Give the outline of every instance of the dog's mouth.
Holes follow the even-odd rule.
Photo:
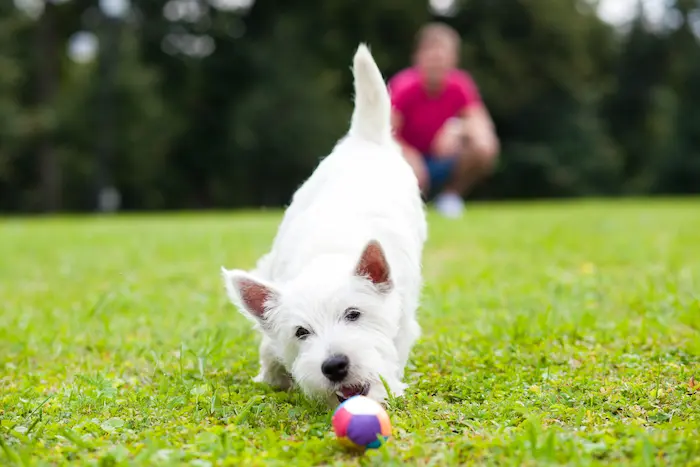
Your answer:
[[[342,386],[336,390],[336,394],[338,399],[341,403],[354,396],[361,395],[365,396],[369,393],[370,385],[368,384],[361,385],[360,383],[355,385],[348,385]]]

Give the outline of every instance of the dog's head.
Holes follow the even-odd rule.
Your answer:
[[[373,240],[368,243],[352,264],[329,258],[309,264],[301,274],[293,280],[282,285],[267,282],[241,270],[223,271],[229,297],[245,315],[254,320],[273,342],[292,377],[306,394],[313,397],[326,398],[335,395],[342,401],[356,394],[383,392],[380,375],[395,372],[396,352],[393,342],[397,332],[400,313],[400,302],[384,250],[378,242]]]

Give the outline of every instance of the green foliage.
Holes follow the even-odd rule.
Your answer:
[[[678,0],[675,5],[683,20],[681,27],[672,33],[668,40],[669,70],[669,93],[674,97],[677,111],[669,130],[671,141],[671,149],[663,160],[658,164],[661,175],[657,191],[668,193],[682,193],[696,190],[698,180],[700,176],[700,108],[698,104],[700,97],[698,86],[700,78],[700,42],[696,34],[700,31],[698,20],[700,20],[700,3],[696,0]]]
[[[501,170],[483,191],[490,196],[530,197],[612,194],[619,178],[617,154],[598,115],[598,111],[608,77],[607,63],[615,45],[610,29],[603,24],[592,9],[581,7],[580,2],[549,0],[525,3],[513,0],[498,2],[463,2],[464,6],[450,23],[463,33],[465,40],[464,61],[477,80],[497,126],[503,145]]]
[[[300,44],[289,41],[289,37],[298,36],[299,24],[293,17],[284,16],[277,19],[271,27],[275,32],[274,36],[252,43],[248,51],[249,74],[254,77],[257,85],[230,107],[226,144],[229,162],[222,165],[230,170],[220,172],[215,178],[219,196],[218,204],[235,205],[235,200],[245,200],[245,204],[259,204],[277,206],[288,203],[290,195],[343,134],[342,128],[347,126],[352,104],[334,97],[338,77],[323,71],[317,74],[310,71],[320,69],[313,55]]]
[[[227,302],[218,271],[220,265],[248,267],[269,247],[280,213],[246,215],[121,217],[102,219],[6,220],[0,224],[0,446],[0,465],[318,465],[700,465],[700,303],[697,296],[700,262],[698,203],[579,203],[556,207],[551,205],[473,207],[465,223],[430,216],[431,234],[424,261],[426,287],[419,317],[424,330],[406,373],[410,386],[405,398],[393,400],[388,409],[395,431],[383,449],[360,456],[348,453],[334,440],[328,408],[307,401],[298,391],[278,391],[251,381],[258,368],[257,341],[248,321]]]
[[[16,192],[22,189],[21,185],[27,183],[27,176],[20,165],[23,145],[33,134],[36,116],[33,109],[23,106],[22,97],[24,85],[27,79],[28,65],[24,58],[27,51],[17,38],[26,38],[30,23],[11,6],[3,5],[0,9],[0,209],[8,209],[13,201],[17,204],[17,198],[13,199]]]
[[[426,2],[333,0],[329,1],[256,0],[247,9],[221,10],[212,1],[189,2],[187,12],[172,2],[132,0],[133,13],[122,22],[120,40],[112,46],[95,0],[73,0],[51,4],[49,22],[18,11],[11,2],[0,7],[0,211],[38,210],[46,201],[47,168],[57,159],[62,208],[72,210],[94,209],[99,155],[109,153],[110,177],[120,191],[125,209],[164,209],[282,205],[347,128],[352,107],[351,57],[359,41],[369,43],[386,78],[410,64],[415,31],[432,17]],[[496,175],[472,195],[484,198],[515,198],[677,193],[697,193],[700,174],[698,67],[700,48],[694,27],[700,14],[698,0],[678,0],[667,5],[682,20],[677,28],[647,24],[640,16],[625,35],[597,17],[593,3],[576,0],[516,1],[460,0],[450,16],[438,18],[456,27],[463,37],[462,65],[472,73],[495,120],[503,149]],[[65,54],[70,37],[80,30],[95,32],[104,44],[101,52],[115,56],[111,106],[102,100],[106,82],[97,63],[74,64]],[[37,90],[43,81],[57,85],[55,100],[43,97]],[[182,43],[196,40],[208,50],[196,55],[184,49]],[[111,107],[113,126],[106,138],[102,112]],[[39,41],[41,25],[51,24],[51,40]],[[47,77],[47,66],[58,54],[57,69]]]

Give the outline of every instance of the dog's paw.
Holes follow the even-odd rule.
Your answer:
[[[288,373],[282,369],[277,368],[273,370],[263,368],[252,380],[256,383],[262,383],[279,389],[286,390],[292,388],[292,380]]]
[[[388,382],[389,394],[383,384],[376,384],[371,387],[367,395],[371,399],[385,406],[390,399],[402,396],[406,385],[399,382]]]
[[[400,382],[396,384],[394,388],[390,388],[392,393],[393,398],[394,397],[403,397],[408,386],[407,384]]]
[[[256,375],[256,376],[252,378],[252,381],[256,383],[267,383],[263,372],[261,372]]]

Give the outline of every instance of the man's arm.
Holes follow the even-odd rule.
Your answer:
[[[405,106],[405,94],[406,96],[405,86],[401,86],[401,72],[387,81],[387,89],[389,93],[391,101],[391,124],[394,140],[403,147],[407,144],[400,136],[404,118],[403,119],[403,114]]]
[[[391,124],[392,128],[393,136],[396,142],[403,147],[409,146],[403,139],[400,134],[403,123],[403,116],[400,111],[395,108],[392,108],[391,113]]]
[[[391,122],[394,141],[400,146],[404,156],[415,159],[419,157],[419,152],[411,145],[402,138],[400,131],[403,124],[403,115],[396,109],[392,107],[391,116]]]
[[[400,132],[401,127],[403,123],[403,118],[400,112],[396,108],[392,107],[391,112],[391,124],[392,130],[394,134],[397,139]]]
[[[425,165],[419,152],[400,137],[400,131],[403,124],[403,116],[399,110],[392,108],[391,113],[391,123],[394,139],[399,146],[405,159],[412,169],[418,181],[418,185],[423,192],[429,184],[429,177]]]
[[[497,137],[492,119],[481,97],[480,93],[476,84],[470,75],[463,70],[458,73],[458,83],[462,93],[463,105],[459,115],[464,122],[464,135],[467,137],[472,149],[489,158],[496,156],[500,149],[500,145]]]

